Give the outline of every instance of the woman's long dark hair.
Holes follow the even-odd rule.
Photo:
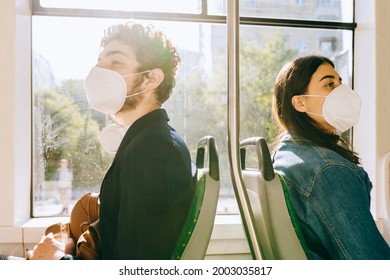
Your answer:
[[[299,58],[285,65],[278,75],[274,85],[273,100],[273,112],[274,116],[282,128],[290,132],[293,136],[293,140],[327,148],[332,150],[351,161],[358,164],[360,160],[358,156],[354,151],[348,139],[342,136],[328,133],[311,118],[305,113],[300,112],[295,109],[292,104],[292,98],[296,95],[302,95],[306,93],[309,84],[312,76],[319,66],[326,63],[330,65],[334,68],[334,63],[326,57],[312,55]],[[276,145],[281,140],[279,136]]]

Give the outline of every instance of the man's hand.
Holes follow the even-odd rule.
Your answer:
[[[39,243],[31,250],[27,251],[27,258],[30,260],[58,260],[62,258],[65,254],[65,244],[56,240],[51,232],[47,235],[42,237]]]

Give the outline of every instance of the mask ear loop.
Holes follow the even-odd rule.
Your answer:
[[[307,114],[317,116],[323,117],[323,114],[318,114],[310,112],[304,112]]]
[[[124,78],[125,78],[138,75],[151,72],[153,70],[147,70],[140,72],[122,76]],[[126,98],[133,97],[143,93],[149,90],[145,89],[128,95],[126,95]]]
[[[296,96],[309,97],[316,97],[325,98],[328,96],[314,95],[298,95]],[[306,112],[304,113],[316,116],[322,117],[325,115],[321,114],[318,114],[310,112]]]
[[[126,95],[126,98],[133,97],[143,93],[150,90],[145,89],[128,95]]]

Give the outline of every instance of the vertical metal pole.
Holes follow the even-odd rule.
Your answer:
[[[253,259],[262,259],[261,256],[259,244],[255,232],[253,221],[253,213],[249,204],[249,199],[246,190],[245,191],[241,172],[239,151],[240,111],[240,101],[239,88],[240,84],[239,79],[239,0],[228,0],[227,12],[227,31],[228,49],[227,53],[228,65],[228,150],[230,166],[230,171],[237,201],[239,206],[243,224],[251,251]]]

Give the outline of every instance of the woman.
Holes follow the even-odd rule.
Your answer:
[[[368,175],[360,165],[360,159],[345,137],[341,134],[349,129],[358,121],[360,110],[360,97],[345,85],[329,59],[319,56],[306,56],[287,64],[280,72],[275,82],[273,100],[273,112],[283,131],[277,142],[274,157],[274,167],[287,183],[295,212],[298,218],[308,249],[308,259],[390,259],[390,248],[379,232],[370,211],[370,193],[372,186]]]

